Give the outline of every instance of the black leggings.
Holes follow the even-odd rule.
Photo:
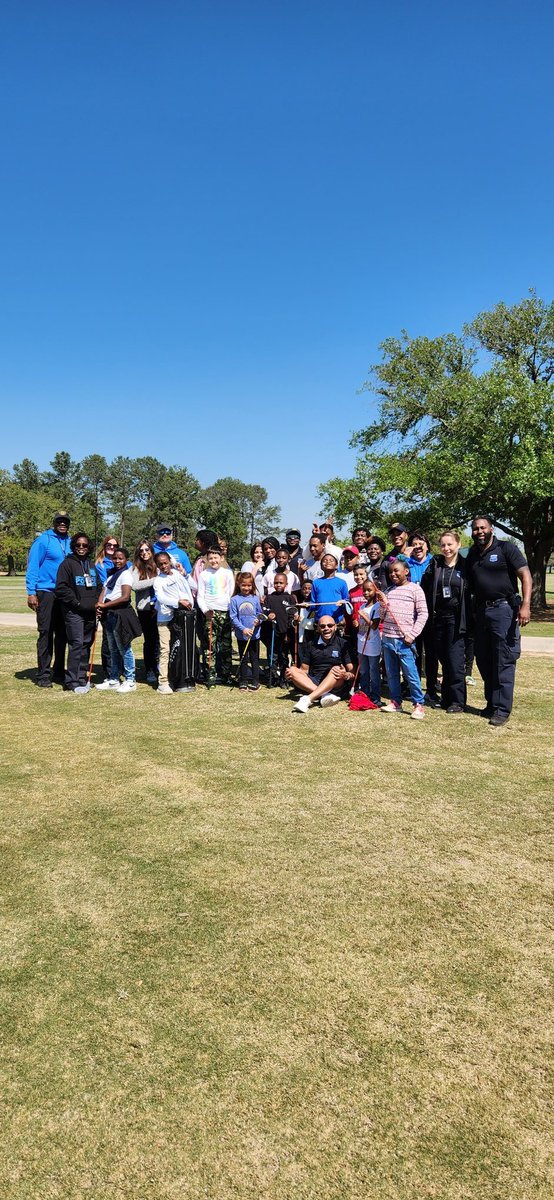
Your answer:
[[[256,686],[259,682],[259,638],[251,638],[249,642],[243,640],[237,639],[240,659],[239,676],[239,684],[246,683],[248,676],[248,667],[250,664],[251,670],[251,682]]]
[[[137,613],[142,630],[144,640],[143,647],[143,657],[144,669],[146,674],[152,673],[157,675],[158,671],[159,647],[158,627],[156,609],[150,605],[145,608],[137,609]]]

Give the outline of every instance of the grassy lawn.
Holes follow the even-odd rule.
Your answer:
[[[495,731],[476,716],[454,718],[432,711],[421,725],[402,717],[317,710],[297,718],[281,691],[244,695],[225,689],[163,699],[142,685],[136,694],[74,696],[31,686],[35,636],[27,631],[3,631],[2,713],[3,845],[2,1066],[2,1196],[11,1199],[182,1200],[527,1200],[552,1196],[546,1067],[551,1028],[547,908],[552,878],[547,852],[548,800],[552,792],[553,677],[548,658],[519,664],[516,709],[509,727]]]

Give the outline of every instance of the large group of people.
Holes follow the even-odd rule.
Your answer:
[[[249,558],[235,574],[227,562],[228,544],[212,530],[202,528],[196,536],[194,562],[175,541],[170,523],[159,523],[154,544],[143,537],[131,556],[112,534],[104,538],[97,553],[85,532],[69,537],[69,514],[57,512],[52,527],[37,538],[30,549],[27,570],[27,603],[37,616],[37,685],[48,689],[55,683],[80,696],[90,692],[96,645],[101,636],[98,665],[103,677],[93,685],[99,690],[128,694],[137,690],[134,641],[142,637],[144,682],[166,696],[235,681],[241,692],[258,692],[262,680],[291,689],[296,695],[293,712],[306,713],[315,703],[327,708],[347,699],[352,707],[380,709],[385,714],[400,714],[404,699],[411,700],[411,718],[422,720],[427,705],[454,715],[464,713],[474,654],[483,681],[486,703],[483,713],[492,725],[504,725],[512,710],[516,664],[520,651],[520,627],[530,620],[531,574],[517,545],[496,538],[489,516],[477,515],[471,525],[472,547],[462,555],[459,533],[451,529],[443,531],[435,554],[424,531],[394,523],[389,530],[390,545],[361,526],[353,530],[350,545],[338,546],[331,522],[315,523],[305,552],[299,529],[288,529],[284,541],[270,535],[252,546]],[[233,634],[239,653],[235,679],[233,664]],[[260,644],[265,648],[264,676],[260,664]]]

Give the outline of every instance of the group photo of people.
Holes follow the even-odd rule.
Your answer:
[[[361,525],[353,530],[350,544],[338,545],[332,522],[315,523],[305,548],[298,528],[288,528],[283,540],[271,535],[253,543],[249,557],[236,572],[229,566],[227,542],[211,529],[198,530],[192,556],[175,542],[169,522],[158,524],[155,542],[142,538],[132,552],[108,534],[96,550],[85,532],[70,533],[70,515],[58,511],[50,528],[36,538],[29,552],[26,578],[27,604],[37,615],[37,686],[47,689],[56,684],[81,697],[94,689],[123,695],[136,692],[139,681],[164,696],[193,692],[197,686],[236,686],[240,692],[257,692],[262,685],[291,689],[294,713],[306,713],[315,703],[327,708],[346,700],[352,708],[398,715],[408,701],[412,719],[423,720],[426,708],[464,714],[475,661],[484,685],[486,705],[482,713],[492,725],[504,725],[512,711],[516,664],[520,651],[520,627],[529,621],[531,577],[524,555],[513,542],[496,539],[490,517],[478,514],[471,523],[472,546],[463,554],[458,530],[444,530],[433,548],[425,531],[393,522],[388,532],[390,545]],[[141,674],[137,680],[137,647],[142,642]]]

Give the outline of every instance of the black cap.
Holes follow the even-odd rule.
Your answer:
[[[295,528],[291,528],[286,531],[286,537],[293,534],[298,536],[299,539],[301,535],[301,534],[300,530]]]
[[[393,523],[389,528],[388,532],[398,532],[407,533],[408,531],[406,526],[400,523]]]
[[[53,521],[53,525],[55,525],[63,522],[69,527],[70,523],[70,519],[69,515],[65,512],[57,512],[54,517]]]
[[[166,521],[159,524],[156,528],[156,533],[159,535],[166,531],[170,533],[172,532],[172,526],[170,522]]]

